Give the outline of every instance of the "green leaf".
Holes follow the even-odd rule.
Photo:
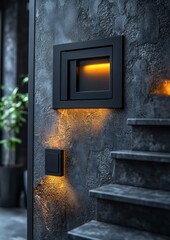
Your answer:
[[[18,134],[20,130],[19,127],[15,127],[14,130],[14,131]]]
[[[20,101],[16,103],[16,108],[19,108],[22,104],[22,102]]]
[[[5,140],[0,140],[0,144],[2,144],[3,145],[5,150],[9,150],[9,144],[7,143],[9,143],[8,139],[3,139]]]
[[[29,81],[28,76],[25,76],[22,81],[23,84],[28,83],[28,79]]]
[[[10,140],[10,142],[17,143],[21,144],[20,143],[22,142],[21,139],[20,139],[16,137],[11,137]]]
[[[9,94],[7,94],[0,98],[0,129],[4,129],[6,131],[8,136],[7,139],[0,140],[0,142],[7,151],[10,148],[14,150],[15,150],[17,144],[21,143],[21,139],[18,138],[12,135],[18,134],[21,130],[23,124],[26,120],[28,98],[28,94],[19,92],[19,90],[17,86],[16,88],[12,89],[8,89]],[[24,76],[24,82],[28,82],[28,76]]]
[[[4,144],[7,140],[5,138],[4,140],[0,140],[0,144]]]
[[[16,94],[18,91],[18,87],[14,88],[14,89],[12,93],[12,95],[16,95]]]

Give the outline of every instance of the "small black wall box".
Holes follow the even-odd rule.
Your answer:
[[[63,176],[64,174],[64,150],[54,149],[45,149],[45,174],[48,175],[59,176]]]

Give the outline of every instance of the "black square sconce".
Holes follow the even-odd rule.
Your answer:
[[[121,108],[123,105],[122,95],[123,89],[122,71],[123,51],[123,36],[118,36],[107,39],[87,41],[85,42],[73,43],[57,45],[54,46],[53,69],[53,107],[54,109],[63,108]]]
[[[63,150],[53,149],[46,149],[45,152],[45,173],[46,175],[63,176],[64,174],[64,152]]]

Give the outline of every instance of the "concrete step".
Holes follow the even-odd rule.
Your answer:
[[[92,220],[92,221],[72,230],[68,232],[69,236],[69,239],[74,239],[78,240],[82,239],[99,240],[146,240],[166,240],[170,239],[169,237],[158,235],[152,233],[141,231],[140,231],[130,228],[109,224],[104,223],[97,221]]]
[[[136,125],[141,126],[170,126],[170,119],[156,118],[128,118],[127,120],[127,124],[133,126],[138,126]]]
[[[170,136],[170,126],[144,126],[146,127],[140,126],[134,126],[132,130],[132,150],[137,151],[142,151],[161,152],[170,152],[170,140],[169,142]]]
[[[139,187],[155,189],[159,189],[167,191],[170,191],[170,153],[152,152],[136,151],[123,150],[119,151],[115,151],[111,152],[111,156],[115,160],[113,172],[114,183],[117,183],[123,185],[129,185]]]
[[[144,206],[153,207],[170,210],[170,192],[166,191],[156,190],[149,189],[136,187],[117,184],[108,184],[110,185],[105,185],[95,189],[91,190],[90,191],[90,196],[93,197],[105,199],[122,202],[140,205]]]
[[[149,118],[128,118],[127,120],[127,124],[132,126],[132,150],[143,151],[170,152],[170,140],[169,142],[170,136],[170,119],[165,119],[159,118],[155,119]]]
[[[166,191],[148,189],[128,186],[117,184],[110,184],[90,191],[90,196],[97,198],[97,220],[103,222],[129,227],[132,227],[141,230],[153,232],[170,236],[170,192]]]
[[[111,156],[112,158],[121,159],[135,160],[142,161],[146,161],[162,163],[170,163],[170,153],[157,152],[143,151],[124,150],[119,150],[121,151],[113,151],[111,152]]]

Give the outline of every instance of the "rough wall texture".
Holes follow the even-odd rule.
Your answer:
[[[170,6],[168,0],[147,1],[139,0],[128,1],[124,0],[117,1],[109,0],[56,0],[58,1],[50,0],[46,1],[37,1],[36,10],[36,35],[35,58],[35,123],[34,183],[35,187],[34,198],[34,239],[62,240],[67,239],[66,232],[94,217],[95,213],[95,203],[88,195],[88,190],[97,186],[113,181],[114,165],[110,157],[110,150],[127,149],[131,147],[131,128],[126,125],[126,118],[131,117],[170,117],[169,105],[170,101],[168,94],[161,94],[155,89],[166,80],[169,85],[170,77],[170,50],[169,46],[170,36]],[[54,44],[82,41],[93,39],[105,38],[123,33],[125,37],[124,76],[124,109],[120,110],[102,109],[52,110],[52,88],[53,66],[52,57]],[[66,150],[65,177],[44,177],[44,148],[60,148]]]

